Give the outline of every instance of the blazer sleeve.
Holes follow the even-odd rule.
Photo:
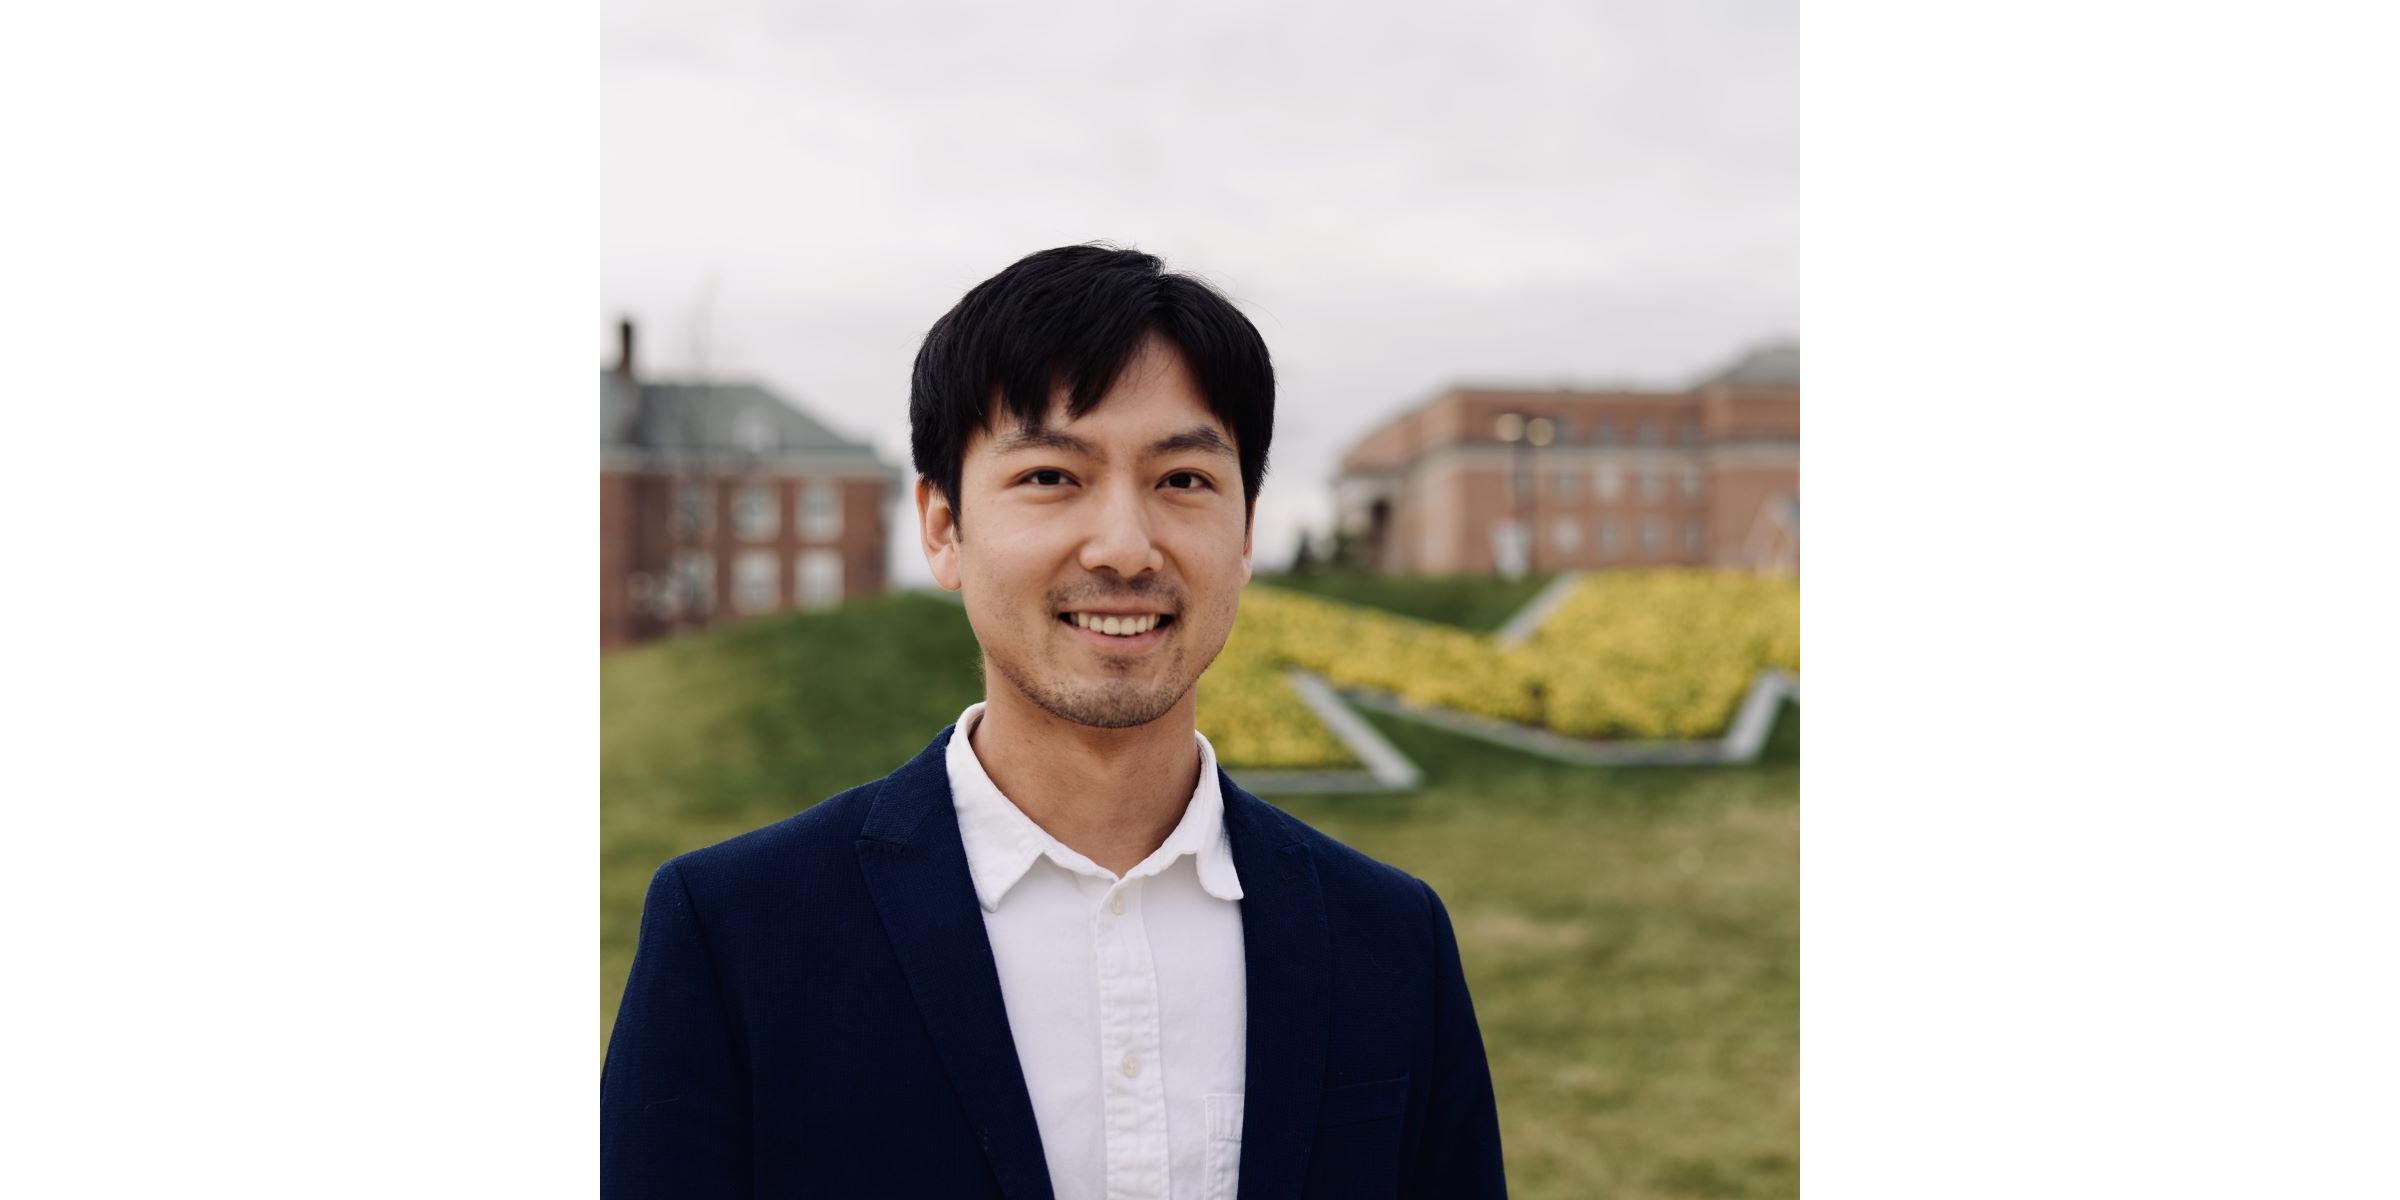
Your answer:
[[[605,1058],[601,1088],[601,1193],[605,1200],[643,1200],[650,1197],[730,1198],[750,1196],[749,1092],[743,1054],[739,1051],[705,936],[679,868],[671,861],[655,873],[645,899],[635,958]]]
[[[1466,984],[1453,926],[1443,904],[1431,888],[1419,881],[1431,913],[1436,977],[1433,1071],[1426,1121],[1409,1178],[1407,1194],[1414,1197],[1465,1198],[1506,1197],[1506,1188],[1496,1105],[1487,1059]]]

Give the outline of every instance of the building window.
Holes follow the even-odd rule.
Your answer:
[[[1644,551],[1648,553],[1657,551],[1663,542],[1663,533],[1662,524],[1657,518],[1645,518],[1641,525],[1641,544]]]
[[[1687,446],[1695,446],[1699,444],[1701,431],[1698,421],[1686,421],[1679,430],[1682,443]]]
[[[1563,554],[1571,554],[1579,548],[1581,539],[1581,522],[1576,518],[1569,516],[1555,518],[1553,526],[1553,544],[1556,551]]]
[[[715,594],[715,571],[713,555],[705,551],[684,550],[676,555],[672,575],[674,596],[668,605],[672,610],[695,616],[704,616],[713,611]]]
[[[765,540],[774,538],[780,529],[780,505],[776,487],[772,482],[752,481],[743,484],[735,496],[734,523],[739,536],[748,540]]]
[[[679,483],[675,492],[675,532],[689,536],[706,536],[713,529],[713,486],[708,480],[687,480]]]
[[[1605,501],[1614,501],[1620,497],[1622,490],[1622,481],[1620,469],[1613,465],[1604,465],[1597,470],[1597,488],[1600,498]]]
[[[1494,564],[1501,575],[1511,578],[1520,576],[1528,569],[1534,546],[1534,531],[1529,522],[1511,518],[1502,518],[1492,522],[1491,535]]]
[[[1604,519],[1599,523],[1598,538],[1599,548],[1603,556],[1613,556],[1618,549],[1620,540],[1617,521],[1610,519]]]
[[[799,605],[809,609],[819,609],[838,604],[843,597],[843,566],[841,554],[836,550],[819,548],[802,551],[796,565],[796,589]]]
[[[735,610],[742,613],[760,613],[774,610],[781,603],[778,592],[779,576],[777,557],[773,551],[755,550],[741,552],[734,561],[732,602]]]
[[[1595,440],[1603,445],[1613,445],[1616,441],[1616,432],[1613,420],[1602,418],[1596,421]]]
[[[1697,498],[1701,494],[1702,478],[1699,468],[1692,466],[1686,466],[1681,475],[1682,494],[1687,499]]]
[[[1704,548],[1705,536],[1703,522],[1697,519],[1688,519],[1685,524],[1685,547],[1688,551],[1699,552]]]
[[[1645,500],[1655,501],[1660,498],[1663,488],[1659,471],[1649,468],[1645,468],[1641,471],[1640,482],[1641,497]]]
[[[1640,427],[1640,440],[1642,444],[1655,446],[1662,444],[1662,429],[1659,421],[1655,419],[1649,419],[1641,422]]]
[[[802,519],[803,535],[809,539],[822,540],[837,538],[841,535],[843,522],[842,499],[840,485],[832,480],[810,480],[804,489]]]
[[[1580,487],[1580,478],[1577,473],[1571,470],[1560,470],[1553,476],[1554,494],[1558,499],[1566,500],[1578,498]]]

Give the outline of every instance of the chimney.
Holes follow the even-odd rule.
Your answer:
[[[633,322],[628,318],[621,318],[618,323],[619,359],[616,370],[619,375],[629,380],[634,377],[635,361],[634,355],[635,345],[635,335]]]

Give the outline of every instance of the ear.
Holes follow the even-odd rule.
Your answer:
[[[1252,577],[1252,562],[1254,521],[1246,519],[1241,563],[1242,567],[1242,586],[1247,586]]]
[[[958,527],[955,511],[949,501],[921,475],[915,486],[915,498],[920,520],[921,547],[935,581],[947,591],[960,591],[962,584],[958,561]]]

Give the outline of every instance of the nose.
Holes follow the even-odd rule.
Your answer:
[[[1128,579],[1163,567],[1163,556],[1152,539],[1148,517],[1139,488],[1131,486],[1113,487],[1095,508],[1097,523],[1084,540],[1079,558],[1082,567],[1095,573],[1105,568]]]

